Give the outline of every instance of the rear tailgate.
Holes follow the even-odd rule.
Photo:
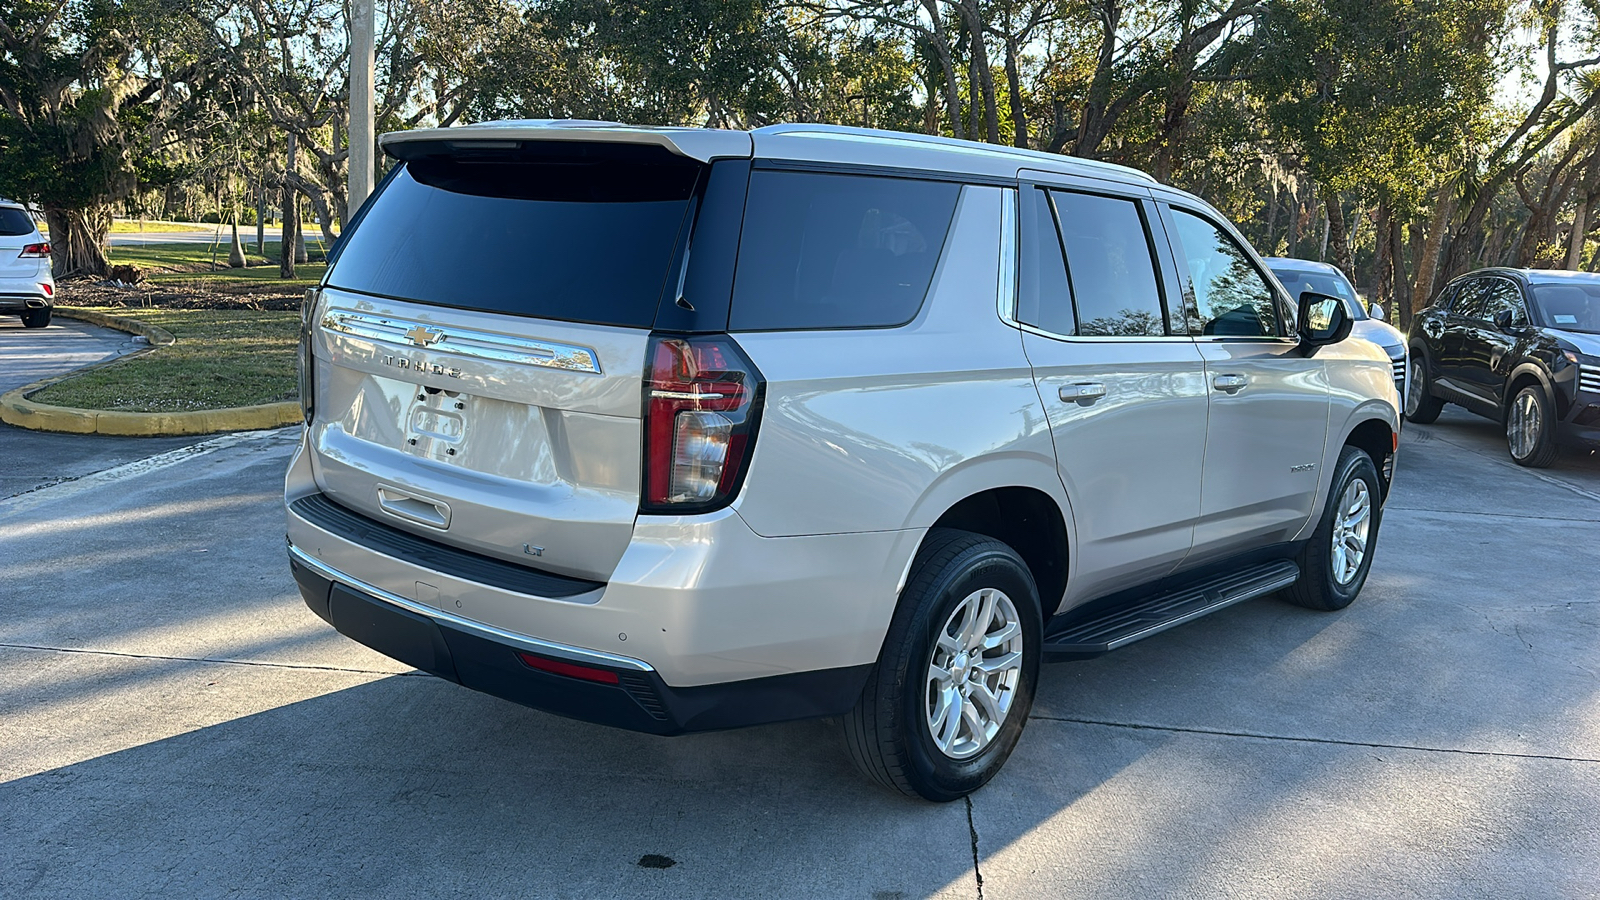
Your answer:
[[[413,159],[384,188],[339,250],[322,294],[314,337],[316,407],[310,434],[317,483],[337,503],[384,523],[463,549],[578,578],[606,581],[630,540],[639,505],[643,359],[659,300],[681,252],[681,240],[703,165],[658,151],[633,159],[555,154],[546,143],[537,153]]]

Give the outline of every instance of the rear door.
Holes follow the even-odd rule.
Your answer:
[[[605,581],[628,544],[639,506],[642,394],[647,339],[664,290],[677,290],[685,236],[707,166],[648,149],[627,155],[584,146],[565,153],[545,145],[536,154],[422,155],[390,179],[343,244],[328,276],[317,313],[315,407],[310,433],[317,484],[337,503],[373,519],[461,548],[571,576]]]
[[[1197,563],[1243,550],[1292,539],[1313,513],[1328,424],[1330,395],[1321,360],[1302,355],[1289,318],[1287,303],[1240,240],[1208,211],[1174,204],[1166,209],[1171,248],[1186,279],[1187,312],[1199,351],[1204,358],[1210,418],[1205,447],[1203,495],[1191,562]]]
[[[1501,330],[1495,323],[1495,317],[1503,311],[1510,315],[1512,329],[1526,328],[1529,320],[1521,289],[1514,281],[1501,277],[1484,278],[1482,318],[1463,328],[1460,333],[1460,386],[1473,393],[1478,401],[1488,406],[1498,408],[1506,388],[1507,376],[1504,364],[1506,355],[1514,353],[1519,337]]]
[[[1188,553],[1199,508],[1207,409],[1202,360],[1181,322],[1168,316],[1160,258],[1152,239],[1155,211],[1147,190],[1084,180],[1049,186],[1023,184],[1019,201],[1020,262],[1017,319],[1054,440],[1059,471],[1070,499],[1076,530],[1074,600],[1088,599],[1157,578],[1174,570]]]

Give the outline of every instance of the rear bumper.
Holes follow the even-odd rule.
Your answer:
[[[684,688],[671,688],[651,666],[639,660],[526,638],[425,608],[337,573],[290,545],[290,566],[308,607],[346,636],[404,663],[475,690],[558,715],[635,731],[664,735],[732,728],[778,721],[840,714],[853,707],[866,680],[870,664]],[[525,657],[537,664],[564,666],[581,674],[559,674],[533,667]]]
[[[40,292],[32,293],[24,292],[2,291],[0,295],[0,312],[11,313],[20,313],[30,309],[53,308],[53,299]]]

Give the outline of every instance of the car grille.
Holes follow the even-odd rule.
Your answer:
[[[1392,371],[1394,380],[1397,390],[1403,398],[1406,390],[1407,370],[1407,358],[1403,357],[1392,361]]]
[[[1579,384],[1580,390],[1591,393],[1600,394],[1600,368],[1588,367],[1581,367],[1579,371]]]

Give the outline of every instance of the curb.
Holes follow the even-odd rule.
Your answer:
[[[151,344],[148,348],[33,383],[0,395],[0,422],[29,429],[64,433],[133,436],[180,436],[267,429],[302,423],[303,417],[299,401],[294,401],[224,409],[161,413],[110,411],[57,406],[32,402],[28,396],[54,384],[95,368],[175,344],[175,337],[165,330],[133,319],[84,310],[56,307],[55,315],[143,336]]]

